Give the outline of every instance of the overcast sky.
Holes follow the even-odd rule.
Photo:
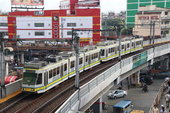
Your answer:
[[[101,11],[107,13],[105,12],[113,11],[117,13],[121,11],[125,11],[126,9],[126,0],[100,0],[101,2]],[[45,1],[44,5],[45,3],[45,9],[59,9],[59,2],[62,0],[43,0]],[[11,4],[10,1],[12,0],[0,0],[0,10],[5,11],[10,11]]]

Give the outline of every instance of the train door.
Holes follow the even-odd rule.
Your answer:
[[[44,86],[47,86],[48,82],[48,72],[45,72],[44,75]]]
[[[60,72],[60,76],[63,77],[64,76],[63,69],[64,71],[64,67],[62,63],[61,65]]]
[[[68,62],[64,64],[63,70],[63,74],[64,76],[68,74]]]
[[[109,49],[110,48],[106,49],[105,55],[106,55],[107,58],[108,56],[109,52],[108,54]]]

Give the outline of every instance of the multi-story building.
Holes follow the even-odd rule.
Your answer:
[[[140,6],[139,11],[135,16],[135,25],[133,29],[133,35],[136,35],[146,37],[150,37],[154,35],[154,37],[160,37],[169,35],[170,29],[170,9],[166,8],[161,8],[154,6],[156,5],[151,5],[149,6],[141,7]]]
[[[164,8],[170,8],[170,0],[127,0],[127,11],[126,18],[127,16],[126,23],[130,25],[134,25],[135,20],[135,16],[138,11],[139,11],[139,7],[144,6],[152,5],[156,5],[157,7]]]
[[[8,16],[0,16],[0,27],[1,31],[8,32],[8,38],[32,39],[71,39],[72,37],[72,29],[85,30],[90,30],[88,31],[77,31],[78,34],[80,38],[81,44],[84,45],[91,43],[98,43],[100,40],[100,32],[92,32],[92,30],[99,29],[100,29],[100,13],[99,0],[86,0],[82,1],[74,0],[62,0],[60,4],[60,10],[55,10],[33,11],[20,11],[10,12]]]

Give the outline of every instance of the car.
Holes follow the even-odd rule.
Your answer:
[[[123,90],[114,90],[107,95],[109,97],[107,98],[114,99],[122,97],[125,97],[127,95],[127,91]]]

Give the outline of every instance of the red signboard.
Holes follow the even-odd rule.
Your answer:
[[[14,5],[30,5],[34,6],[39,5],[44,5],[44,0],[11,0],[11,4]]]

